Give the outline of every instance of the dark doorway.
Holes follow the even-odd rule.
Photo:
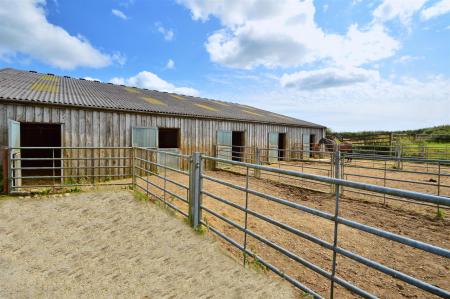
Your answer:
[[[314,151],[314,145],[316,142],[316,136],[315,134],[311,134],[310,137],[310,143],[309,148],[311,152]]]
[[[20,123],[20,139],[21,147],[37,147],[37,149],[21,149],[21,158],[48,158],[48,160],[21,160],[22,174],[24,176],[30,176],[34,175],[45,176],[61,176],[61,160],[57,159],[61,157],[61,149],[39,149],[39,147],[61,147],[61,124],[32,123]],[[27,168],[41,168],[39,169],[25,169]]]
[[[278,144],[278,160],[281,161],[285,160],[286,154],[286,133],[279,133]]]
[[[158,131],[158,147],[161,148],[179,148],[180,146],[180,136],[179,132],[180,132],[178,128],[159,128]]]
[[[232,131],[232,160],[235,161],[242,161],[243,159],[244,147],[245,143],[244,132],[240,131]]]

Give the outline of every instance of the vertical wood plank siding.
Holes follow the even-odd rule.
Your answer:
[[[25,105],[13,103],[0,103],[0,146],[6,146],[8,142],[8,119],[24,122],[33,122],[56,123],[62,124],[63,131],[62,136],[62,145],[67,147],[90,146],[96,147],[115,146],[131,146],[131,126],[153,127],[180,128],[180,138],[181,152],[188,155],[195,151],[199,151],[214,156],[217,130],[245,131],[245,146],[266,148],[268,144],[268,132],[286,133],[286,149],[300,148],[302,141],[302,134],[315,134],[318,141],[324,134],[324,128],[306,128],[239,121],[233,121],[206,119],[187,117],[166,116],[151,114],[59,107],[32,105]],[[94,162],[102,166],[108,165],[108,161]],[[79,151],[80,156],[93,154],[87,152]],[[89,166],[91,162],[81,162],[80,166]],[[101,169],[99,173],[105,173],[105,169]],[[78,154],[75,150],[72,154]]]

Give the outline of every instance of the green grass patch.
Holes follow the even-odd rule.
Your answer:
[[[197,226],[198,227],[193,230],[197,233],[197,234],[202,235],[206,233],[207,232],[207,228],[203,225],[201,224]]]
[[[46,188],[42,190],[37,193],[38,194],[42,196],[46,196],[50,194],[52,190],[51,188]]]
[[[135,199],[137,199],[139,201],[148,201],[148,198],[146,194],[142,192],[138,191],[135,190],[133,193]]]
[[[254,254],[251,255],[246,253],[242,253],[244,254],[245,262],[248,266],[257,272],[266,272],[268,269],[262,262],[257,259],[257,254],[256,249],[253,245],[249,246],[249,250]]]
[[[77,187],[74,187],[69,189],[65,192],[72,193],[78,193],[82,191],[81,188]]]

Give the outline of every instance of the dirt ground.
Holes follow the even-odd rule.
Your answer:
[[[213,298],[289,298],[294,295],[289,285],[243,267],[208,236],[197,234],[180,219],[149,202],[137,201],[128,190],[117,190],[106,192],[77,193],[62,197],[49,197],[33,199],[1,199],[0,207],[0,298],[7,298]]]
[[[420,206],[416,212],[409,203],[382,204],[369,200],[356,200],[351,197],[342,196],[339,213],[342,217],[445,248],[450,248],[450,220],[435,218],[436,213],[424,213]],[[440,257],[340,225],[339,229],[338,246],[450,291],[450,260]],[[338,255],[337,275],[362,288],[382,298],[433,298],[428,293]],[[257,212],[332,243],[334,226],[332,222],[249,194],[248,201],[249,209]],[[331,272],[332,252],[315,244],[249,215],[247,224],[248,228],[326,270]],[[256,179],[252,177],[248,181],[251,189],[256,190],[329,213],[334,213],[335,204],[334,195],[310,191],[294,186],[289,186],[265,179]],[[247,247],[288,274],[324,296],[328,296],[330,283],[325,278],[284,256],[270,247],[248,236]],[[203,184],[204,190],[243,206],[245,205],[245,193],[204,179]],[[245,225],[243,212],[203,195],[203,205],[243,226]],[[217,228],[243,245],[244,234],[223,221],[204,211],[203,218],[209,225]],[[224,171],[208,171],[207,175],[245,187],[245,177]],[[150,192],[170,201],[187,212],[187,205],[170,195],[150,186]],[[187,176],[169,172],[168,178],[187,185],[188,180]],[[184,197],[186,192],[179,187],[166,182],[169,191]],[[337,286],[337,298],[353,298],[355,295]],[[237,257],[243,257],[241,253],[226,242],[222,241],[225,247]],[[150,181],[162,186],[163,180],[151,176]]]
[[[354,160],[345,163],[343,173],[343,178],[354,181],[383,186],[402,189],[419,192],[450,197],[450,165],[441,165],[440,169],[435,165],[429,165],[413,163],[403,163],[403,168],[400,170],[394,168],[395,162],[390,161],[385,164],[383,161]],[[418,205],[410,205],[397,201],[398,198],[390,196],[383,196],[379,194],[348,188],[344,188],[343,192],[350,198],[360,199],[377,203],[382,203],[386,202],[390,205],[399,208],[407,209],[412,212],[422,212],[426,215],[436,215],[437,207],[435,206],[430,207]],[[313,174],[325,176],[330,176],[331,171],[329,162],[312,160],[307,162],[281,162],[268,165],[272,167],[303,172],[309,174]],[[273,181],[325,192],[329,192],[332,188],[329,184],[308,180],[284,176],[266,172],[261,172],[261,178]],[[243,174],[246,170],[241,167],[227,165],[224,169],[234,172]],[[445,214],[450,214],[450,210],[443,208]],[[397,180],[407,180],[413,182],[401,182]],[[439,171],[441,176],[436,175]],[[254,170],[250,170],[251,175]]]

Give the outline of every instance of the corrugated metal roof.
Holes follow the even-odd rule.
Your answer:
[[[41,103],[85,107],[167,114],[222,119],[282,124],[309,127],[323,127],[323,126],[244,105],[202,98],[144,89],[67,77],[55,76],[51,74],[44,74],[28,71],[9,69],[0,69],[0,100],[11,100],[23,102],[37,102]]]

